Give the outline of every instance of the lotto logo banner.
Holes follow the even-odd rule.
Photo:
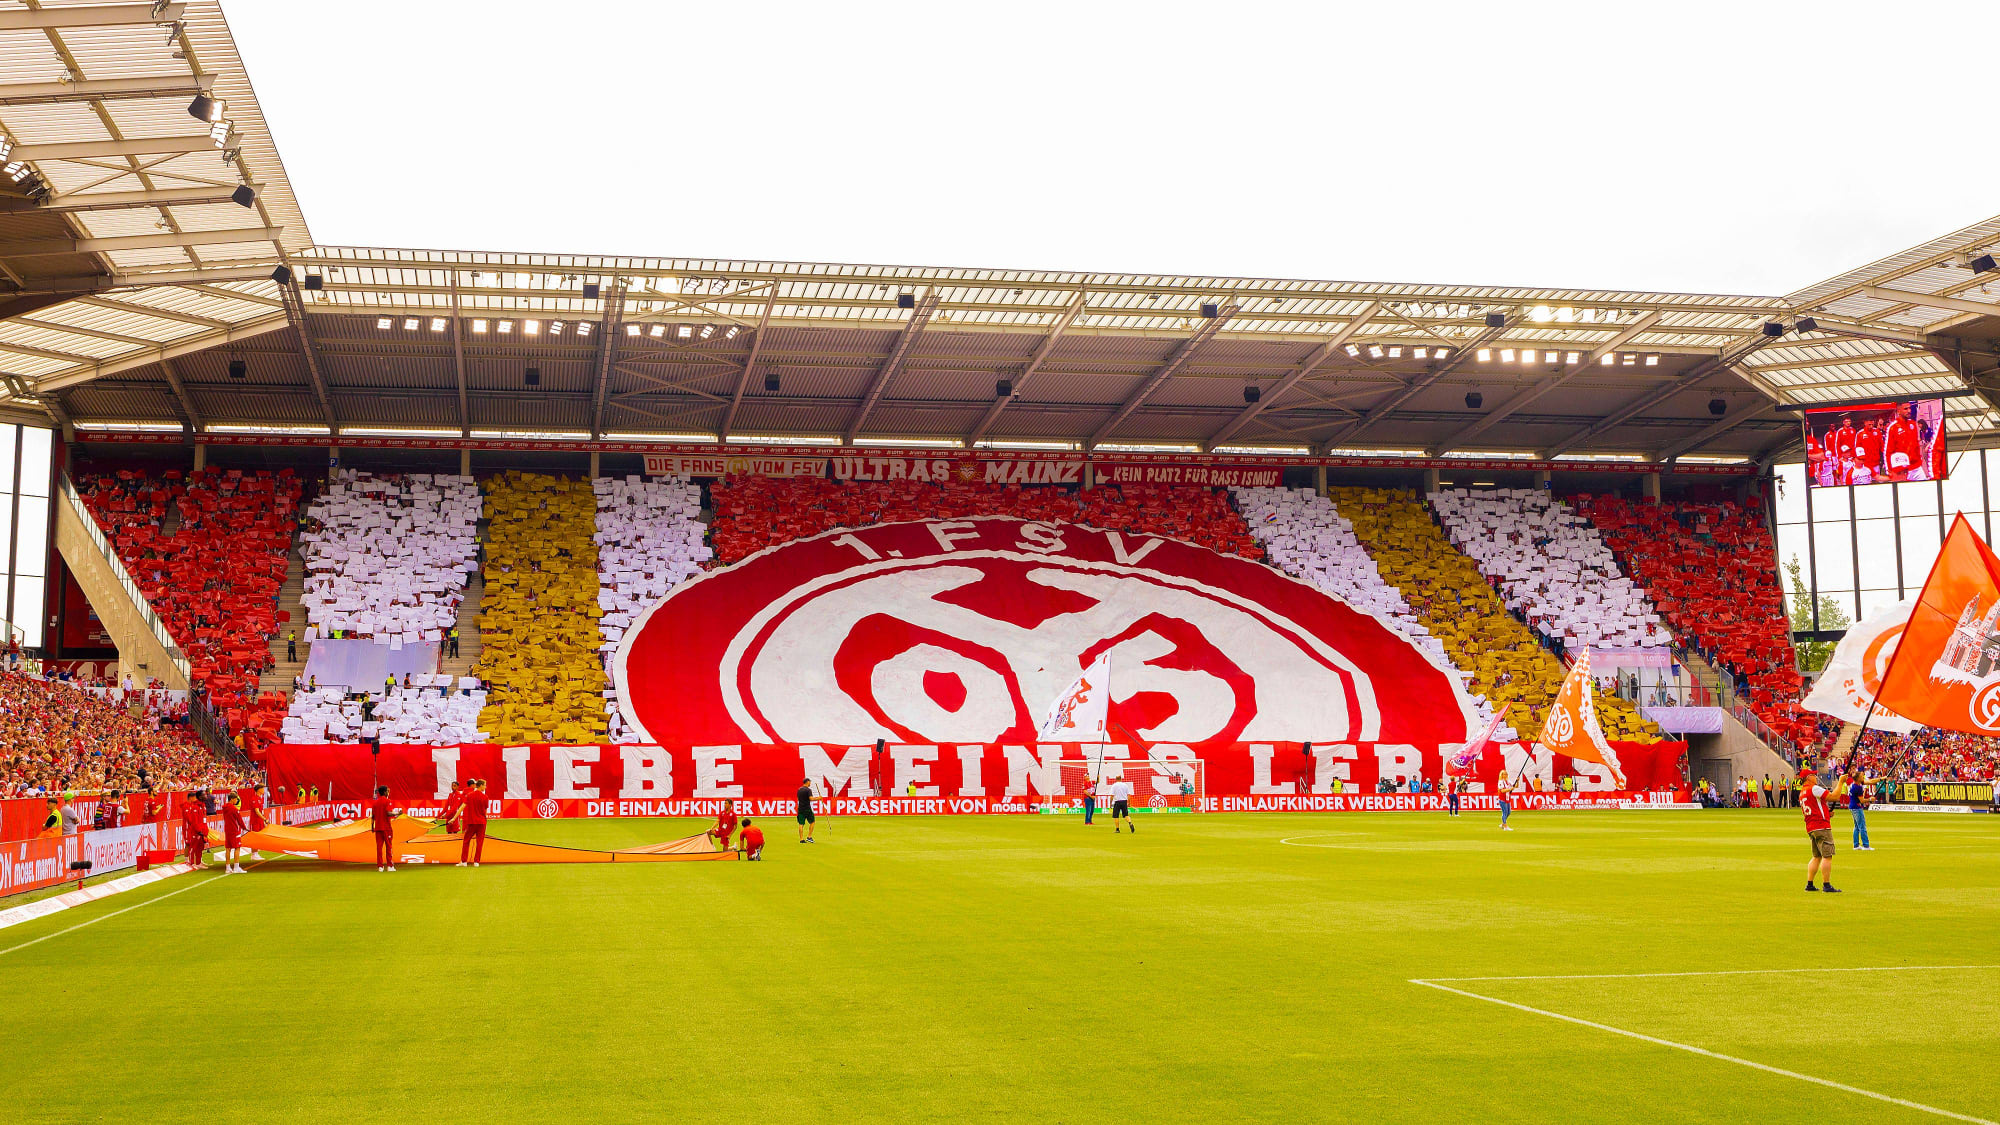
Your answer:
[[[829,801],[833,813],[986,813],[1035,811],[1046,797],[1066,797],[1061,762],[1097,759],[1106,784],[1123,778],[1127,761],[1202,762],[1204,795],[1215,809],[1307,808],[1339,784],[1345,796],[1372,795],[1380,782],[1423,777],[1436,782],[1456,744],[1358,743],[1279,743],[1085,745],[1079,744],[888,744],[878,753],[872,744],[734,744],[385,746],[376,760],[364,746],[284,745],[271,748],[265,761],[274,785],[294,785],[309,780],[337,792],[363,793],[375,782],[389,786],[394,800],[417,815],[431,815],[456,782],[482,778],[506,816],[710,816],[726,799],[788,814],[802,780]],[[1552,798],[1563,777],[1573,778],[1577,792],[1601,797],[1620,792],[1602,766],[1532,752],[1516,742],[1499,747],[1514,776],[1524,777]],[[1682,790],[1683,743],[1618,744],[1634,790]],[[1180,797],[1178,782],[1164,771],[1134,772],[1134,801]],[[337,802],[286,810],[285,823],[363,816],[360,802]]]
[[[1171,539],[1067,524],[993,517],[876,525],[793,541],[682,584],[629,629],[612,666],[626,720],[648,740],[667,744],[1035,742],[1040,717],[1087,666],[1107,659],[1111,689],[1109,729],[1120,740],[1182,743],[1304,742],[1464,743],[1477,717],[1455,677],[1381,621],[1267,566]]]

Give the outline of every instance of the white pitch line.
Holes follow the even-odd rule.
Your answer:
[[[1409,983],[1649,1043],[1739,1065],[1778,1076],[1790,1078],[1947,1118],[1979,1125],[2000,1125],[1994,1121],[1952,1111],[1769,1065],[1564,1014],[1454,988],[1430,980],[1412,979]],[[1536,979],[1532,978],[1492,978],[1497,979]]]
[[[1486,976],[1451,978],[1428,978],[1412,983],[1452,982],[1457,983],[1511,981],[1665,978],[1753,975],[1950,970],[2000,970],[2000,965],[1918,965],[1913,966],[1844,967],[1702,971],[1593,974],[1526,975],[1522,976]]]
[[[96,917],[58,931],[0,950],[0,957],[80,929],[206,885],[226,876],[218,874],[209,878],[132,905]],[[253,868],[261,864],[251,864]]]

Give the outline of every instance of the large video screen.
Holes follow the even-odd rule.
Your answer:
[[[1895,402],[1806,410],[1804,416],[1808,483],[1816,487],[1943,479],[1948,475],[1943,400],[1937,397]]]

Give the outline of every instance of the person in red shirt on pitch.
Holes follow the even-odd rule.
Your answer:
[[[485,779],[474,779],[463,799],[463,814],[464,820],[461,845],[461,858],[457,866],[467,866],[468,855],[471,866],[478,867],[482,856],[489,810],[489,804]]]
[[[1823,876],[1825,892],[1840,893],[1830,880],[1835,848],[1830,829],[1830,815],[1827,804],[1829,791],[1818,784],[1815,770],[1807,764],[1799,770],[1799,799],[1811,848],[1811,858],[1808,865],[1806,891],[1820,891],[1814,881],[1816,876]]]
[[[379,871],[393,872],[393,832],[394,810],[388,796],[389,790],[387,786],[378,786],[369,807],[369,812]]]
[[[718,815],[715,826],[706,834],[717,842],[717,850],[726,851],[730,849],[738,826],[738,816],[734,808],[734,803],[732,799],[725,802],[725,808]]]
[[[749,860],[760,860],[765,842],[764,835],[760,829],[754,827],[750,818],[745,817],[741,822],[741,831],[737,843],[737,851],[742,858]]]
[[[208,834],[208,825],[205,807],[197,795],[183,795],[181,812],[188,866],[198,869],[202,867]]]
[[[240,839],[245,829],[245,819],[239,795],[232,793],[221,811],[225,849],[225,874],[235,874],[246,873],[237,862],[240,851]]]
[[[462,814],[466,798],[465,782],[455,780],[441,810],[439,819],[445,823],[448,833],[456,833],[459,828],[459,820]]]

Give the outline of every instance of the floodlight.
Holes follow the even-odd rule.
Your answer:
[[[706,340],[714,333],[714,325],[704,325],[700,331],[700,338]]]
[[[639,337],[642,333],[641,326],[634,324],[628,324],[625,326],[628,337]]]
[[[188,106],[188,112],[196,119],[211,124],[221,121],[226,111],[226,103],[224,99],[213,98],[205,94],[197,94]]]
[[[1508,348],[1504,348],[1499,351],[1500,362],[1513,362],[1515,359],[1515,353],[1514,349]]]
[[[311,291],[321,291],[324,287],[324,279],[322,275],[310,274],[305,277],[303,285],[304,289]]]
[[[393,319],[385,316],[377,318],[376,327],[379,329],[389,329],[393,327]]]
[[[665,325],[655,323],[649,328],[649,335],[654,338],[659,338],[664,336],[665,332]]]
[[[412,331],[419,328],[421,322],[416,318],[406,318],[403,322],[402,328],[407,331]]]
[[[731,326],[725,333],[725,340],[734,340],[739,333],[739,328],[736,326]]]
[[[580,338],[589,337],[592,325],[586,321],[579,321],[576,327],[577,334]]]
[[[471,321],[471,331],[476,334],[485,334],[488,330],[488,321],[483,318],[476,318]]]
[[[246,208],[253,207],[256,201],[256,192],[249,185],[240,185],[231,192],[230,199],[237,204]]]
[[[1787,330],[1781,322],[1773,321],[1767,321],[1762,324],[1761,328],[1764,336],[1773,338],[1782,337]]]
[[[1368,352],[1371,359],[1381,359],[1384,354],[1382,347],[1378,345],[1369,345]]]
[[[430,330],[434,332],[439,332],[444,330],[447,324],[446,318],[438,317],[433,317],[430,322]]]
[[[1485,320],[1485,325],[1490,328],[1500,328],[1504,327],[1506,322],[1504,313],[1494,312],[1486,313]]]
[[[1358,346],[1349,343],[1345,348],[1346,353],[1349,357],[1354,358],[1359,357],[1360,353]]]
[[[1388,354],[1390,358],[1401,358],[1403,349],[1399,346],[1392,346],[1388,348]]]
[[[1810,317],[1799,317],[1794,324],[1794,330],[1800,333],[1804,333],[1817,330],[1818,326],[1815,319]]]
[[[677,337],[684,340],[692,337],[692,329],[690,325],[683,324],[678,326]]]
[[[1650,354],[1645,357],[1645,366],[1658,366],[1660,357],[1656,354]]]
[[[1482,348],[1477,350],[1476,355],[1476,361],[1482,363],[1490,362],[1492,359],[1492,349],[1488,348]]]
[[[524,334],[531,335],[535,335],[539,334],[541,327],[541,321],[534,319],[528,319],[523,321],[523,328]]]
[[[1996,268],[1996,260],[1994,254],[1990,252],[1985,252],[1971,258],[1968,262],[1968,266],[1976,275],[1992,271]]]

